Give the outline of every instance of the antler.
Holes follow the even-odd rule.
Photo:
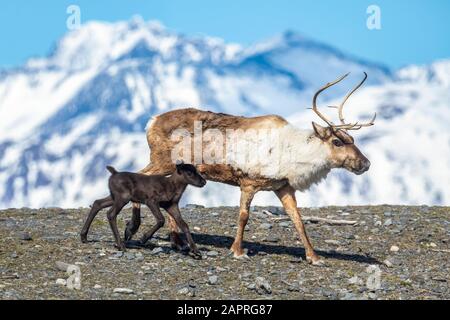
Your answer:
[[[320,94],[320,93],[340,82],[350,74],[348,73],[334,81],[327,84],[316,92],[313,98],[313,105],[312,110],[324,121],[331,127],[332,127],[336,126],[331,122],[333,121],[330,120],[318,110],[317,103],[317,99]]]
[[[346,123],[343,114],[343,108],[345,104],[352,94],[358,90],[364,83],[367,79],[368,76],[366,72],[364,72],[364,79],[352,90],[348,93],[342,102],[338,107],[330,106],[328,107],[333,108],[337,108],[339,117],[341,123],[340,125],[336,125],[318,110],[317,105],[317,99],[320,94],[321,93],[332,86],[340,82],[349,75],[349,72],[336,80],[332,82],[327,84],[319,90],[316,93],[313,98],[313,111],[323,120],[334,130],[340,130],[338,129],[349,130],[358,130],[364,127],[368,127],[373,125],[377,115],[376,113],[370,122],[361,124],[357,122],[355,123]]]

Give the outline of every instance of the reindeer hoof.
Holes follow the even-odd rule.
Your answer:
[[[326,265],[324,260],[320,259],[318,256],[314,256],[312,257],[308,257],[306,258],[308,263],[314,266],[320,266],[318,267],[324,266]]]
[[[230,249],[230,255],[233,255],[233,258],[236,259],[241,260],[245,260],[250,259],[247,253],[248,253],[248,251],[247,249],[243,250],[242,249],[238,251],[237,252],[232,249]]]

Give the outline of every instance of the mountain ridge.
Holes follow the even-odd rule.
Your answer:
[[[157,23],[135,19],[130,22],[106,23],[93,22],[63,37],[48,58],[30,59],[23,68],[0,76],[0,186],[0,207],[15,206],[64,206],[85,205],[106,192],[106,165],[113,164],[122,169],[139,170],[147,164],[149,153],[145,137],[145,127],[151,116],[176,108],[189,106],[247,116],[275,113],[288,118],[296,125],[308,127],[314,118],[308,107],[315,91],[324,84],[351,70],[351,75],[344,83],[324,93],[321,104],[334,103],[361,79],[363,70],[369,73],[368,84],[352,98],[346,111],[351,118],[362,120],[377,110],[380,116],[374,129],[367,129],[356,135],[363,151],[367,148],[371,159],[377,159],[390,174],[372,169],[392,188],[391,192],[400,203],[415,204],[422,202],[433,204],[449,203],[450,199],[445,189],[445,181],[450,179],[450,173],[439,159],[433,160],[425,148],[412,151],[418,158],[415,170],[423,170],[419,184],[428,185],[432,193],[428,196],[418,195],[428,189],[406,186],[409,172],[395,163],[396,159],[403,161],[406,151],[391,149],[390,142],[404,143],[405,134],[390,127],[407,120],[407,134],[414,139],[423,139],[422,135],[440,140],[443,161],[450,155],[446,122],[450,98],[448,94],[450,60],[439,61],[428,66],[410,66],[394,72],[376,63],[364,63],[325,44],[320,44],[290,31],[262,44],[247,48],[215,38],[178,35]],[[339,170],[325,182],[300,196],[306,205],[379,203],[395,199],[383,190],[381,179],[370,173],[359,178]],[[190,190],[185,202],[199,202],[208,205],[231,204],[238,196],[237,190],[230,188],[230,196],[225,199],[217,195],[218,187],[213,184],[208,190]],[[430,180],[419,164],[423,162],[430,166],[437,160],[442,172]],[[426,124],[439,123],[426,130],[418,126],[412,116],[420,117]],[[259,198],[260,203],[274,203],[273,197],[265,195]],[[381,155],[377,155],[376,143],[383,145]],[[425,106],[431,102],[436,104],[431,113]],[[85,43],[76,37],[89,37]]]

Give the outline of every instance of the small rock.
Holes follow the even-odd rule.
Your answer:
[[[284,228],[288,228],[291,227],[292,223],[291,225],[291,222],[285,221],[283,223],[282,221],[279,225]]]
[[[341,245],[341,242],[337,240],[328,239],[330,240],[325,240],[325,243],[334,245],[338,246]]]
[[[382,224],[382,222],[380,221],[376,221],[375,224],[375,226],[381,226]]]
[[[161,247],[157,247],[153,249],[150,253],[152,255],[157,255],[163,252],[164,251]]]
[[[357,276],[355,276],[351,278],[347,281],[351,284],[362,284],[362,280],[358,278],[360,277]]]
[[[29,241],[33,240],[31,236],[28,232],[22,232],[19,236],[20,240]]]
[[[268,230],[272,229],[273,225],[272,227],[272,224],[268,223],[263,223],[259,225],[260,230],[261,229]]]
[[[268,210],[271,214],[276,215],[285,215],[285,212],[283,208],[279,207],[278,207],[270,206],[272,207],[268,207]]]
[[[131,289],[127,288],[116,288],[112,291],[115,293],[124,294],[132,294],[135,292]]]
[[[207,256],[212,257],[216,257],[220,254],[216,251],[208,251],[206,254]]]
[[[62,279],[60,278],[56,280],[56,284],[58,285],[65,286],[67,285],[67,281],[64,279]]]
[[[144,257],[142,253],[139,252],[135,254],[135,259],[138,261],[144,261]]]
[[[341,216],[348,216],[351,214],[348,212],[343,212],[342,211]]]
[[[274,243],[278,243],[280,240],[280,238],[274,235],[270,235],[264,239],[265,242]]]
[[[55,264],[56,266],[60,271],[67,272],[68,268],[69,268],[70,264],[60,261],[56,261]]]
[[[272,293],[271,287],[269,283],[265,278],[261,277],[257,277],[255,283],[256,288],[259,293],[263,293],[270,294]]]
[[[369,298],[374,300],[377,299],[377,294],[376,294],[373,292],[369,292],[368,295]]]
[[[390,261],[386,259],[386,260],[383,261],[383,263],[386,267],[391,268],[393,267],[393,263]]]
[[[219,214],[218,212],[212,212],[211,215],[216,217],[220,215]]]
[[[217,284],[218,280],[218,277],[215,275],[213,275],[208,278],[208,283],[212,285],[213,285]]]
[[[125,253],[125,258],[127,258],[129,260],[133,260],[135,257],[136,256],[132,253],[130,252],[126,252],[128,253]]]
[[[356,300],[357,296],[356,298],[356,295],[350,292],[346,292],[348,293],[345,293],[343,297],[340,299],[345,300]]]
[[[177,293],[181,295],[187,295],[189,293],[189,289],[186,287],[182,287],[184,288],[179,289]]]
[[[395,245],[393,245],[392,247],[391,245],[390,251],[393,252],[398,252],[399,251],[399,247]]]
[[[103,287],[101,285],[97,284],[95,286],[94,284],[94,289],[100,289]]]
[[[120,258],[125,254],[121,251],[116,252],[113,256],[112,254],[112,258],[118,259],[116,258]]]
[[[392,219],[387,219],[384,223],[383,225],[387,227],[388,226],[392,225],[393,224]]]
[[[386,217],[391,216],[392,216],[392,213],[389,211],[385,211],[384,214],[384,216],[388,216]]]
[[[183,208],[188,209],[197,209],[206,208],[202,205],[192,204],[188,204]]]

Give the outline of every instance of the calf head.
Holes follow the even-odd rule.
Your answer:
[[[176,167],[176,173],[188,184],[198,187],[202,187],[206,185],[206,181],[199,173],[196,168],[196,167],[191,164],[185,164],[182,162],[177,162]]]

